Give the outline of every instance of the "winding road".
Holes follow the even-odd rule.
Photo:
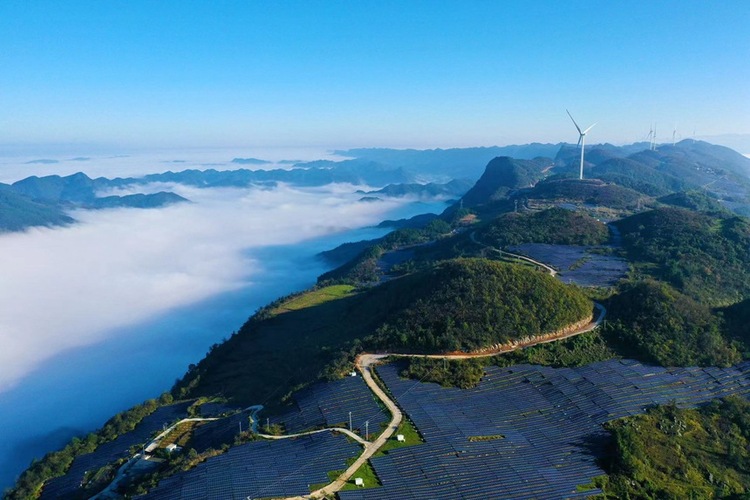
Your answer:
[[[394,400],[389,397],[376,381],[374,375],[374,366],[391,357],[421,357],[435,359],[463,359],[488,357],[529,347],[540,344],[562,340],[594,330],[602,323],[606,315],[606,308],[598,303],[594,303],[595,308],[599,311],[598,317],[594,318],[587,324],[573,330],[555,335],[544,335],[530,338],[524,341],[515,342],[479,352],[436,354],[432,355],[393,353],[363,353],[357,356],[355,363],[364,380],[373,393],[378,397],[391,413],[392,418],[387,427],[374,442],[364,442],[364,451],[356,461],[351,465],[332,483],[306,496],[291,498],[298,499],[314,499],[329,496],[341,490],[356,471],[383,446],[394,433],[399,426],[403,419],[403,414]],[[548,265],[525,256],[510,253],[491,247],[495,251],[529,262],[546,270],[550,275],[555,276],[558,272]],[[476,240],[474,232],[469,235],[473,242],[486,246]]]
[[[525,261],[532,264],[544,269],[552,276],[556,276],[558,271],[546,264],[526,256],[505,251],[491,246],[481,242],[476,239],[476,231],[472,231],[469,236],[472,242],[479,245],[483,246],[501,254],[521,260]]]
[[[448,359],[452,360],[487,357],[510,352],[540,344],[562,340],[594,330],[601,324],[606,315],[606,309],[600,303],[593,303],[599,312],[598,316],[585,325],[567,332],[537,336],[475,352],[459,352],[443,354],[361,353],[354,362],[368,387],[390,412],[392,417],[386,429],[373,441],[368,441],[346,428],[334,427],[287,435],[274,435],[259,433],[257,413],[264,409],[262,405],[251,406],[242,410],[250,412],[251,424],[251,431],[260,437],[272,440],[288,439],[326,432],[339,432],[345,434],[362,445],[364,449],[361,455],[332,483],[307,495],[287,498],[300,499],[316,499],[333,495],[344,487],[357,470],[371,458],[395,433],[404,417],[396,402],[382,389],[375,379],[374,367],[387,358],[398,357],[420,357],[434,359]],[[142,456],[138,453],[120,469],[115,480],[96,498],[106,498],[116,487],[126,472]],[[157,447],[162,438],[181,423],[189,421],[216,420],[212,418],[193,418],[183,420],[175,424],[156,437],[145,449],[145,452]],[[490,247],[497,252],[526,261],[544,269],[554,277],[557,271],[545,264],[524,256],[510,253]],[[484,246],[488,246],[476,240],[474,231],[469,235],[473,242]]]
[[[420,354],[385,353],[362,353],[356,359],[356,367],[361,373],[365,382],[375,395],[379,398],[392,414],[392,418],[387,427],[374,442],[366,442],[364,451],[354,463],[332,483],[303,497],[292,497],[296,499],[309,499],[325,497],[341,490],[356,471],[383,446],[394,433],[403,419],[403,414],[397,405],[376,382],[373,373],[373,367],[388,357],[422,357],[434,359],[464,359],[486,357],[530,347],[534,345],[566,339],[595,329],[603,322],[607,310],[600,304],[594,303],[599,312],[599,316],[586,325],[558,336],[541,337],[500,347],[479,353],[459,353],[428,355]]]

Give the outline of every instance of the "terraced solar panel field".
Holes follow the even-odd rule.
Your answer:
[[[521,254],[549,265],[553,267],[559,271],[558,278],[565,283],[573,283],[583,286],[611,286],[626,275],[628,271],[628,266],[626,261],[615,256],[592,253],[592,247],[568,245],[557,245],[533,243],[519,245],[508,247],[509,252]]]
[[[396,365],[386,365],[379,369],[380,376],[426,440],[425,444],[392,450],[386,455],[370,460],[383,486],[379,488],[340,492],[341,500],[380,499],[384,498],[417,499],[567,498],[594,493],[578,491],[576,487],[605,472],[596,465],[596,459],[602,455],[607,436],[601,425],[608,420],[641,413],[649,405],[673,402],[690,407],[731,394],[750,395],[750,362],[731,368],[665,368],[646,366],[630,360],[612,360],[573,369],[561,369],[524,365],[503,368],[491,367],[478,387],[464,390],[400,379]]]
[[[360,375],[326,383],[317,383],[302,391],[294,396],[295,408],[280,416],[271,419],[271,423],[283,424],[288,434],[295,433],[319,427],[343,426],[348,428],[349,412],[352,412],[352,426],[354,430],[364,436],[365,432],[365,422],[369,421],[370,432],[379,432],[381,423],[387,423],[391,416],[382,408]]]
[[[121,459],[130,457],[129,450],[132,446],[140,445],[148,441],[156,431],[161,431],[165,423],[169,424],[187,416],[187,408],[193,402],[185,402],[167,406],[161,407],[145,418],[136,426],[134,430],[98,447],[94,452],[77,457],[68,471],[65,475],[51,480],[45,485],[42,492],[41,499],[68,499],[79,487],[87,471],[95,471],[106,465]]]
[[[164,500],[224,500],[302,495],[309,493],[311,485],[330,482],[327,472],[346,468],[346,460],[358,456],[361,452],[361,447],[344,436],[331,433],[323,433],[308,436],[276,441],[256,441],[234,447],[225,453],[212,458],[190,470],[165,479],[153,490],[141,498]]]

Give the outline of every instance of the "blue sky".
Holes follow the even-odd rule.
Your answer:
[[[653,121],[667,140],[676,124],[678,136],[750,133],[750,2],[743,0],[716,2],[692,1],[635,2],[553,1],[400,1],[273,1],[60,1],[2,0],[0,12],[0,144],[70,143],[149,147],[330,147],[381,146],[426,148],[578,140],[565,112],[568,107],[583,127],[598,121],[588,141],[624,143],[644,139]]]

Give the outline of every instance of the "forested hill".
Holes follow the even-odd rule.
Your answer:
[[[546,273],[534,269],[481,259],[457,259],[385,284],[372,291],[370,300],[389,301],[399,304],[387,318],[385,323],[377,332],[374,342],[380,349],[397,349],[412,352],[416,349],[432,352],[449,351],[468,351],[527,336],[556,331],[577,322],[591,314],[593,303],[577,290],[566,286]]]
[[[603,489],[606,498],[660,498],[664,499],[693,498],[716,498],[737,499],[746,498],[750,479],[750,404],[745,399],[736,396],[714,401],[698,409],[684,409],[673,404],[651,408],[644,414],[608,423],[606,427],[612,434],[612,445],[607,459],[603,464],[609,475],[597,478],[596,485]]]
[[[583,181],[578,179],[579,149],[569,145],[562,145],[554,160],[518,160],[505,157],[496,158],[490,162],[475,187],[464,196],[463,205],[469,207],[484,205],[510,198],[521,201],[528,199],[569,200],[627,210],[633,210],[655,197],[666,196],[676,192],[695,190],[703,190],[728,209],[744,215],[750,214],[750,159],[730,149],[698,141],[683,141],[674,145],[660,145],[657,150],[649,150],[643,143],[619,147],[606,144],[587,147]]]
[[[459,259],[445,262],[423,271],[359,292],[348,286],[325,287],[304,297],[282,300],[260,311],[226,342],[217,346],[175,386],[175,397],[222,395],[246,403],[272,403],[296,386],[308,383],[335,366],[347,366],[355,352],[378,349],[417,352],[436,352],[475,349],[525,336],[552,332],[584,319],[592,313],[592,303],[580,292],[535,269],[479,259]]]
[[[477,231],[476,237],[484,243],[500,248],[525,243],[542,243],[572,245],[598,245],[605,244],[609,238],[609,230],[605,224],[584,213],[558,208],[551,208],[538,212],[516,212],[504,214],[492,220],[484,227]]]
[[[483,174],[473,187],[465,194],[461,200],[464,207],[470,207],[498,200],[507,196],[512,190],[532,186],[543,177],[544,169],[552,166],[551,160],[542,158],[531,160],[520,160],[507,157],[498,157],[488,163]]]
[[[629,217],[616,223],[622,234],[622,241],[631,260],[640,264],[639,269],[657,279],[665,281],[694,298],[713,305],[730,304],[750,296],[750,221],[742,217],[716,215],[675,207],[663,207]]]
[[[750,159],[728,148],[699,141],[685,140],[673,145],[661,145],[656,151],[646,150],[635,153],[623,158],[613,158],[588,166],[587,176],[599,178],[608,182],[614,182],[652,196],[661,196],[673,192],[694,189],[706,190],[730,208],[743,214],[750,214]]]

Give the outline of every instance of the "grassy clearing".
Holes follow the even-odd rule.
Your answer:
[[[281,314],[286,312],[295,311],[322,304],[329,301],[342,298],[352,294],[354,287],[349,285],[333,285],[304,293],[296,296],[283,303],[273,310],[271,314]]]
[[[165,448],[172,443],[182,447],[186,446],[195,428],[202,424],[202,422],[197,422],[191,421],[181,423],[175,427],[172,431],[163,438],[159,444],[159,448]]]
[[[404,418],[396,431],[393,435],[373,456],[376,457],[386,455],[391,450],[408,446],[418,445],[424,443],[424,441],[414,425],[406,418]],[[402,442],[399,442],[396,437],[399,434],[403,435],[406,440]]]
[[[382,486],[373,469],[369,460],[368,460],[356,471],[346,483],[341,491],[354,490],[365,488],[373,488]],[[335,481],[346,470],[334,470],[327,473],[329,479],[329,483],[317,483],[309,485],[310,493],[322,488]],[[362,478],[365,486],[356,486],[355,482],[355,478]],[[354,457],[347,460],[347,466],[351,465],[357,460]]]
[[[505,435],[499,434],[495,435],[490,435],[474,436],[470,436],[468,437],[468,441],[473,442],[479,442],[497,440],[505,439]]]
[[[370,461],[368,460],[355,472],[342,489],[342,491],[353,490],[363,488],[374,488],[382,486],[382,484],[377,477],[374,470],[371,465]],[[355,478],[362,478],[364,483],[364,487],[355,485]]]

